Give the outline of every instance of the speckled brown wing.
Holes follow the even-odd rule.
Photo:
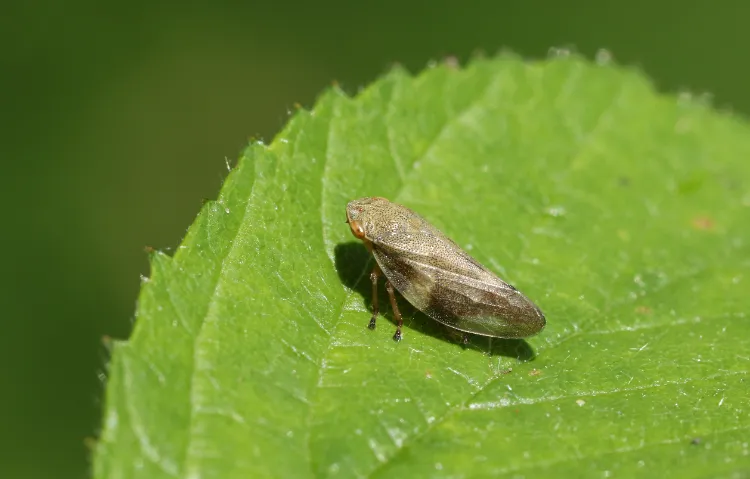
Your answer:
[[[502,280],[484,267],[452,241],[415,214],[411,221],[412,228],[391,231],[372,240],[374,256],[384,274],[394,286],[410,303],[433,319],[459,330],[475,334],[495,337],[514,338],[531,336],[542,330],[546,321],[538,307],[512,286]]]

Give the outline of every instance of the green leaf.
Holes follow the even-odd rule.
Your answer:
[[[531,63],[503,56],[473,62],[463,70],[440,64],[413,78],[398,68],[351,99],[334,88],[322,96],[312,111],[298,111],[270,146],[251,145],[227,179],[218,200],[206,204],[173,257],[154,252],[151,278],[143,282],[132,339],[115,344],[109,374],[103,431],[93,459],[96,478],[165,477],[581,477],[586,476],[719,477],[750,470],[750,319],[750,130],[744,121],[715,111],[697,99],[659,95],[639,73],[574,57]],[[406,319],[403,342],[392,342],[393,324],[381,318],[376,331],[368,331],[370,258],[345,225],[345,203],[361,196],[384,196],[414,209],[538,304],[547,315],[547,329],[525,342],[475,337],[468,346],[399,299]]]

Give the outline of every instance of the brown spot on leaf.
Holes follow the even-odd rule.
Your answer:
[[[651,314],[652,310],[650,307],[646,306],[639,306],[634,309],[637,314],[641,314],[646,315]]]
[[[542,371],[537,369],[533,369],[527,374],[530,376],[538,376],[542,374]]]
[[[713,230],[715,226],[715,222],[712,218],[705,216],[698,216],[693,218],[692,223],[691,221],[693,227],[698,230],[707,231]]]

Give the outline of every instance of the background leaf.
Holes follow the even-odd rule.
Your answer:
[[[397,69],[351,100],[335,89],[323,95],[312,112],[299,111],[270,146],[251,145],[224,185],[219,199],[206,205],[173,258],[154,252],[151,277],[142,287],[134,335],[127,343],[116,343],[110,369],[104,429],[95,457],[96,477],[371,477],[652,475],[715,476],[750,470],[748,426],[750,326],[747,321],[750,212],[750,138],[746,123],[718,114],[694,99],[659,96],[639,74],[570,57],[533,64],[507,56],[473,62],[463,71],[444,64],[413,78]],[[477,339],[464,348],[446,330],[402,303],[406,318],[403,342],[392,342],[393,325],[382,319],[375,332],[369,330],[368,256],[344,224],[344,206],[351,198],[382,195],[416,210],[540,305],[549,320],[545,332],[527,342]]]

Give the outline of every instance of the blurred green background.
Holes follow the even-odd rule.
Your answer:
[[[2,229],[3,260],[0,347],[0,412],[0,477],[88,477],[88,450],[83,441],[98,434],[107,353],[101,342],[103,334],[126,339],[131,331],[140,277],[149,273],[143,246],[174,249],[199,209],[203,198],[214,198],[226,173],[225,158],[232,164],[252,135],[270,141],[298,102],[307,107],[335,79],[352,94],[397,62],[417,73],[428,61],[452,55],[464,62],[476,51],[494,53],[504,46],[530,58],[543,58],[551,46],[572,46],[591,59],[599,48],[607,48],[618,62],[642,68],[662,91],[712,92],[716,106],[747,114],[750,110],[748,1],[608,1],[428,2],[239,2],[171,3],[137,0],[123,4],[86,1],[54,2],[43,0],[4,6],[0,26],[1,141],[3,214]]]

